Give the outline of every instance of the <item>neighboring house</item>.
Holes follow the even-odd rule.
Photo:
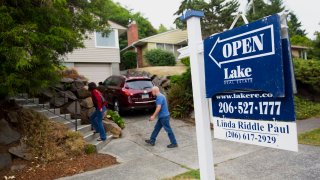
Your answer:
[[[291,49],[293,58],[301,58],[307,60],[307,52],[309,49],[309,47],[302,46],[292,45],[291,44]]]
[[[144,57],[145,53],[149,50],[158,48],[159,49],[163,49],[171,52],[174,53],[175,57],[177,58],[179,54],[177,50],[187,45],[187,31],[185,30],[175,29],[177,30],[172,30],[142,39],[139,39],[138,32],[138,25],[137,25],[134,20],[128,27],[128,33],[127,31],[128,39],[128,46],[125,48],[121,50],[121,52],[126,51],[136,51],[137,55],[138,67],[142,67],[147,66],[149,65]]]
[[[79,73],[79,74],[83,75],[91,81],[98,83],[98,82],[103,81],[108,77],[112,75],[119,74],[120,53],[119,44],[119,36],[126,32],[126,28],[111,21],[107,21],[112,29],[112,30],[107,37],[103,37],[101,33],[95,32],[88,34],[89,38],[84,41],[85,48],[77,49],[72,52],[66,56],[64,65],[70,68],[75,68]]]

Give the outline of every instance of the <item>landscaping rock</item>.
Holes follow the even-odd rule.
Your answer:
[[[57,107],[61,107],[68,102],[68,101],[67,97],[66,99],[63,97],[55,97],[51,99],[50,102],[53,106]]]
[[[90,97],[91,95],[90,91],[87,90],[83,88],[82,89],[78,89],[76,94],[79,99],[84,99]]]
[[[104,120],[103,122],[105,130],[113,135],[114,138],[120,138],[122,133],[122,129],[115,123],[112,121],[108,120]]]
[[[10,111],[8,114],[8,120],[12,123],[18,123],[18,116],[19,116],[17,112],[15,111]]]
[[[12,165],[10,169],[12,170],[10,171],[19,171],[25,168],[26,166],[26,164],[19,164],[17,165]]]
[[[32,155],[26,145],[22,143],[21,145],[9,148],[8,152],[9,151],[12,154],[16,156],[29,161],[33,159]]]
[[[44,90],[40,93],[43,93],[41,94],[48,98],[52,98],[53,96],[53,94],[51,90],[47,89]]]
[[[74,79],[70,78],[63,77],[60,81],[60,82],[65,83],[73,83],[74,81]]]
[[[59,84],[55,85],[55,89],[56,88],[60,90],[64,90],[64,85],[62,84]]]
[[[80,106],[88,109],[94,107],[94,105],[91,97],[89,97],[81,101]]]
[[[161,85],[164,89],[168,89],[170,86],[170,80],[168,80]]]
[[[64,107],[64,111],[65,109],[64,113],[69,114],[71,114],[71,117],[74,118],[79,118],[81,110],[80,103],[75,101],[73,102],[72,102],[68,104]]]
[[[5,145],[11,144],[11,143],[19,140],[21,135],[16,131],[14,130],[10,127],[8,122],[4,119],[3,119],[1,120],[0,121],[0,144]]]
[[[81,110],[81,124],[90,124],[91,122],[90,123],[90,118],[91,114],[95,111],[95,108],[89,108],[91,109],[83,108]]]
[[[82,80],[78,79],[73,82],[73,83],[75,87],[75,88],[80,89],[84,87],[85,85],[85,84]]]
[[[0,153],[0,171],[11,166],[12,162],[11,155],[8,153]]]
[[[71,99],[71,100],[75,100],[78,98],[70,91],[62,91],[58,93],[60,94],[59,95],[62,97],[65,97]]]

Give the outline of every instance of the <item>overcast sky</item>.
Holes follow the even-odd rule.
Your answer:
[[[133,10],[135,12],[140,12],[147,18],[148,18],[155,28],[158,28],[160,24],[164,24],[167,27],[175,27],[173,23],[175,18],[173,15],[178,8],[182,0],[115,0],[113,1],[118,2],[123,6]],[[285,5],[287,9],[292,10],[296,13],[299,19],[302,23],[303,27],[307,31],[309,38],[314,38],[314,31],[320,31],[320,9],[319,11],[320,4],[320,0],[284,0]],[[247,0],[238,0],[241,4],[241,8],[242,12],[246,8]]]

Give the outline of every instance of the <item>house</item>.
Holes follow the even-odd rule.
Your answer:
[[[291,44],[291,49],[293,58],[298,58],[305,59],[306,61],[307,57],[307,52],[309,49],[309,47],[302,46],[292,45]]]
[[[137,61],[138,67],[143,67],[148,66],[148,63],[144,57],[144,54],[149,50],[159,48],[157,49],[162,49],[173,52],[174,54],[177,59],[179,54],[177,50],[187,45],[187,31],[178,29],[172,30],[162,33],[157,34],[143,39],[139,39],[138,32],[138,26],[134,20],[128,27],[127,35],[128,37],[128,46],[120,51],[123,51],[121,52],[128,51],[133,51],[137,52]]]
[[[124,27],[109,20],[108,22],[112,30],[107,37],[103,37],[101,33],[97,32],[89,33],[88,36],[89,38],[84,41],[85,48],[75,50],[71,53],[66,55],[64,65],[70,68],[75,68],[79,73],[89,79],[89,82],[92,81],[97,83],[104,80],[111,75],[115,75],[120,73],[119,66],[120,60],[119,37],[122,34],[126,32],[127,28]]]

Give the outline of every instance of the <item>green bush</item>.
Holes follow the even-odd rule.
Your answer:
[[[319,94],[320,92],[320,61],[318,60],[310,60],[294,59],[294,63],[295,73],[297,84],[299,89],[304,88],[302,89],[307,91],[311,94]]]
[[[111,110],[108,110],[107,114],[107,118],[110,119],[116,123],[121,129],[125,128],[125,122],[121,116],[116,112]]]
[[[171,52],[159,49],[153,49],[151,50],[146,52],[145,57],[149,63],[150,65],[155,66],[174,66],[176,64],[176,60],[174,54]]]
[[[186,66],[190,66],[190,58],[188,57],[184,58],[182,58],[181,61],[181,63],[185,65]]]
[[[137,53],[132,51],[127,51],[121,54],[121,59],[120,68],[121,70],[132,69],[137,67]]]
[[[95,146],[91,144],[87,144],[85,147],[85,153],[88,154],[93,154],[97,152],[97,151]]]
[[[298,120],[307,119],[313,117],[320,117],[320,103],[318,102],[314,102],[304,97],[295,96],[295,106],[296,116]]]
[[[176,75],[171,77],[170,80],[172,84],[168,94],[169,109],[171,113],[171,116],[175,118],[183,118],[188,117],[191,112],[193,109],[193,98],[192,91],[191,72],[189,67],[186,72],[181,75]]]

